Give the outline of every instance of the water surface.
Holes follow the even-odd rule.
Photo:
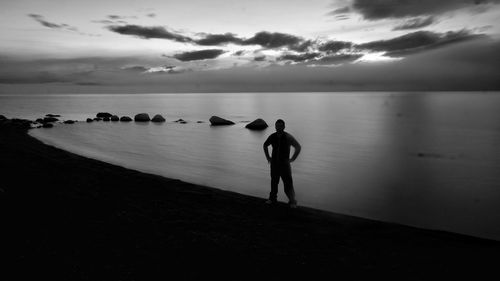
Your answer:
[[[80,123],[73,125],[58,124],[54,129],[32,129],[31,134],[45,142],[83,155],[139,170],[266,198],[269,191],[269,167],[262,151],[262,142],[275,130],[271,127],[261,132],[253,132],[244,128],[245,122],[261,117],[271,125],[280,117],[287,122],[287,131],[295,136],[302,145],[302,153],[293,166],[294,181],[299,204],[346,214],[428,228],[445,230],[500,240],[500,163],[500,93],[460,92],[426,92],[404,93],[372,92],[349,92],[345,93],[249,93],[225,94],[78,95],[26,96],[0,96],[0,113],[10,117],[36,118],[48,113],[62,114],[63,118],[83,120],[101,111],[130,116],[140,112],[163,115],[168,121],[163,124],[152,124],[109,122]],[[206,122],[212,114],[236,121],[234,126],[212,127]],[[179,124],[172,121],[181,118],[189,124]],[[286,201],[280,182],[280,200]]]

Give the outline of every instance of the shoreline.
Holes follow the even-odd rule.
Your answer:
[[[264,205],[264,199],[139,172],[81,156],[45,144],[27,134],[27,129],[23,122],[9,123],[0,120],[0,169],[2,176],[0,192],[8,223],[7,232],[13,236],[8,245],[15,245],[16,250],[9,254],[10,268],[20,274],[39,276],[45,275],[68,280],[137,280],[177,276],[181,279],[215,278],[233,280],[245,280],[285,278],[314,280],[324,276],[339,277],[344,281],[377,276],[392,280],[426,280],[442,277],[487,276],[495,271],[500,242],[442,231],[430,230],[354,217],[303,207],[290,211],[283,202],[275,206]]]

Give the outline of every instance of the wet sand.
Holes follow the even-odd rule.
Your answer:
[[[28,135],[24,126],[8,121],[0,121],[0,194],[3,225],[2,230],[6,236],[2,241],[3,268],[8,280],[33,278],[59,280],[143,280],[147,279],[190,280],[210,279],[218,280],[365,280],[369,278],[382,278],[386,280],[432,280],[458,278],[484,280],[495,277],[500,242],[445,232],[427,230],[353,217],[307,208],[290,209],[284,204],[267,206],[263,199],[138,172],[80,156],[46,145]]]

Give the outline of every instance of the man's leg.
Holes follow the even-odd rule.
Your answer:
[[[282,167],[281,172],[281,177],[283,181],[285,194],[287,195],[290,204],[296,205],[295,192],[294,193],[293,181],[291,172],[291,168],[290,164],[287,164]]]
[[[277,202],[278,187],[280,175],[279,166],[272,163],[271,164],[271,191],[269,196],[269,200],[273,202]]]

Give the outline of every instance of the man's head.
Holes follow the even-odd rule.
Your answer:
[[[282,133],[284,131],[285,127],[285,123],[282,119],[278,119],[275,123],[275,127],[277,132],[280,133]]]

